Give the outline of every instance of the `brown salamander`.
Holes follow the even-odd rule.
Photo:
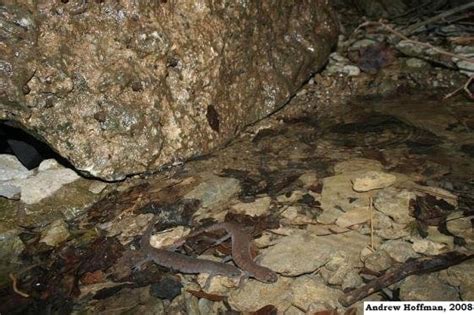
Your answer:
[[[141,249],[146,255],[145,259],[137,264],[134,268],[140,270],[143,263],[152,260],[157,264],[183,273],[195,274],[202,273],[208,273],[210,277],[217,275],[222,275],[233,278],[242,276],[242,272],[237,267],[227,264],[203,259],[199,259],[168,250],[155,248],[150,243],[150,239],[153,231],[155,220],[152,220],[152,222],[143,235],[140,244]]]
[[[236,265],[246,272],[255,279],[266,283],[272,283],[277,281],[278,277],[276,273],[270,269],[259,265],[252,259],[250,247],[252,239],[251,236],[244,232],[241,226],[237,224],[228,222],[218,223],[205,228],[200,229],[197,231],[192,233],[187,237],[192,237],[205,232],[209,232],[219,230],[225,230],[230,235],[232,243],[232,258]]]

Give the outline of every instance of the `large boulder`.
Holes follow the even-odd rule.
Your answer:
[[[262,118],[283,106],[301,85],[324,64],[337,38],[337,22],[327,0],[281,1],[154,0],[134,1],[123,0],[95,1],[3,0],[0,10],[0,119],[12,121],[48,144],[81,171],[108,180],[120,179],[128,175],[158,169],[163,165],[209,152],[228,141],[245,126]]]

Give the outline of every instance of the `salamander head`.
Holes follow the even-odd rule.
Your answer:
[[[259,280],[266,283],[273,283],[277,281],[278,279],[278,275],[274,272],[273,271],[268,269],[267,271],[259,275],[258,280]]]

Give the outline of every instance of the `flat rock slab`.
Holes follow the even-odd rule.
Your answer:
[[[207,153],[229,141],[243,127],[268,115],[285,104],[303,83],[323,66],[337,39],[338,29],[334,13],[327,0],[267,3],[256,1],[234,2],[211,2],[202,0],[162,1],[81,1],[43,1],[39,3],[26,0],[6,1],[0,17],[5,45],[0,46],[0,79],[2,86],[0,97],[0,119],[12,119],[29,132],[46,141],[53,149],[66,158],[80,171],[108,180],[121,179],[130,174],[159,169],[164,165]]]

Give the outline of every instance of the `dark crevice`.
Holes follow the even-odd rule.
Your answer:
[[[52,149],[52,148],[45,143],[39,140],[23,129],[18,127],[13,121],[0,121],[0,154],[10,154],[15,155],[24,166],[30,170],[36,168],[44,160],[53,158],[59,163],[66,167],[74,169],[71,163]]]

